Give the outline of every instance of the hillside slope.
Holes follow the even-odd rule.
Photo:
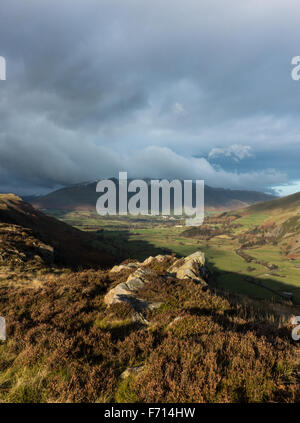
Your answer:
[[[165,402],[169,403],[262,402],[295,402],[300,400],[299,381],[299,348],[291,339],[292,326],[268,310],[257,309],[253,304],[238,304],[235,298],[219,296],[209,290],[204,290],[199,278],[195,280],[170,273],[170,263],[175,257],[160,256],[148,259],[143,263],[128,263],[108,271],[88,271],[63,275],[44,282],[43,287],[18,289],[12,287],[1,289],[0,315],[6,316],[8,342],[0,345],[0,402]],[[126,302],[121,290],[122,286],[135,291],[140,300],[153,306],[136,311],[132,302]],[[107,299],[118,288],[119,295],[116,302],[108,304]]]
[[[47,216],[13,194],[0,194],[0,258],[3,264],[10,264],[15,265],[35,261],[41,262],[45,265],[53,264],[74,267],[91,267],[110,266],[115,260],[104,251],[96,247],[94,236],[76,229],[54,218]]]
[[[299,381],[299,348],[291,339],[290,315],[294,309],[287,305],[284,314],[278,313],[273,304],[249,302],[246,298],[231,296],[216,288],[214,276],[208,269],[205,254],[201,251],[177,259],[174,255],[160,255],[148,258],[142,262],[129,259],[112,269],[56,272],[50,267],[57,263],[78,264],[85,266],[98,263],[105,258],[92,247],[93,237],[45,215],[13,195],[0,195],[0,256],[4,254],[0,267],[1,294],[0,299],[0,315],[6,318],[7,342],[0,341],[0,402],[271,402],[292,402],[300,400]],[[8,264],[15,270],[20,264],[48,266],[48,271],[37,279],[34,273],[28,275],[28,283],[20,286],[18,282],[22,272],[16,273],[12,283],[4,283],[1,279],[2,266]]]
[[[242,212],[247,214],[252,213],[267,212],[269,213],[280,214],[289,212],[293,213],[300,212],[300,192],[294,194],[280,198],[275,199],[251,206],[246,209]]]
[[[72,210],[95,210],[96,202],[100,195],[96,191],[96,182],[92,182],[93,183],[80,184],[60,189],[41,197],[34,199],[32,203],[36,208],[45,209]],[[205,207],[207,210],[212,209],[218,209],[222,210],[227,209],[233,209],[247,206],[258,202],[272,200],[276,197],[260,192],[224,189],[205,186]]]
[[[277,245],[288,258],[300,258],[300,193],[296,193],[285,197],[258,204],[242,209],[235,211],[234,215],[239,218],[234,223],[239,224],[246,222],[251,222],[255,225],[247,229],[244,234],[248,241],[249,246],[260,244],[270,244]]]
[[[198,243],[210,258],[218,275],[218,283],[220,287],[257,298],[268,298],[277,301],[288,300],[298,307],[300,302],[300,193],[286,197],[253,205],[249,207],[214,215],[207,216],[202,226],[183,229],[181,235],[184,242],[189,241]]]

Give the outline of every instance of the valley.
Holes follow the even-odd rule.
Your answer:
[[[267,236],[262,243],[261,238],[266,232],[258,229],[263,223],[269,220],[270,214],[259,210],[259,213],[247,214],[246,208],[239,211],[218,214],[214,212],[208,212],[203,226],[190,229],[184,225],[183,219],[176,218],[150,217],[143,216],[138,218],[123,216],[98,216],[96,212],[90,211],[70,211],[48,210],[46,212],[77,228],[87,231],[98,231],[98,243],[104,243],[112,254],[120,254],[123,259],[128,257],[140,260],[152,255],[163,253],[174,253],[179,256],[185,256],[192,253],[198,249],[205,252],[210,270],[216,275],[216,283],[218,288],[257,299],[292,302],[296,305],[300,304],[300,256],[289,256],[286,246],[290,244],[298,232],[285,236],[281,235],[277,242]],[[274,217],[279,217],[279,222],[286,222],[281,213],[275,213]],[[285,211],[284,217],[290,219],[290,214]],[[256,245],[247,245],[252,242],[256,238]]]
[[[290,337],[293,327],[291,316],[299,315],[299,296],[297,248],[293,247],[293,258],[287,246],[297,235],[298,225],[286,225],[285,220],[280,223],[289,230],[286,235],[278,224],[266,224],[264,217],[253,215],[246,209],[218,214],[209,211],[202,227],[186,227],[181,220],[173,217],[101,217],[91,211],[37,210],[14,195],[0,195],[0,314],[6,321],[6,341],[0,341],[0,402],[38,403],[53,402],[133,402],[299,402],[299,344]]]

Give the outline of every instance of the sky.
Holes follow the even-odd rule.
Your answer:
[[[27,194],[47,192],[62,186],[118,175],[119,171],[127,171],[130,177],[204,179],[208,185],[227,188],[256,190],[284,195],[300,190],[299,158],[300,154],[300,82],[292,79],[292,57],[300,55],[299,0],[184,0],[1,0],[0,29],[0,55],[7,59],[6,81],[0,81],[0,191]]]

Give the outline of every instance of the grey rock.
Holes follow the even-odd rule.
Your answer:
[[[203,278],[207,272],[207,268],[205,266],[205,257],[204,252],[198,251],[182,259],[177,260],[168,270],[169,273],[174,275],[179,279],[191,279],[197,282],[204,287],[208,285]]]
[[[5,341],[6,339],[6,322],[4,318],[2,317],[0,317],[0,340]]]
[[[107,293],[104,299],[105,304],[109,305],[116,303],[127,302],[131,304],[136,310],[158,307],[161,303],[152,303],[144,300],[137,297],[137,291],[145,286],[145,284],[149,283],[151,277],[156,276],[156,273],[149,269],[145,268],[139,268],[133,273],[128,277],[127,281],[119,284]]]
[[[134,367],[128,368],[120,375],[121,379],[125,379],[131,376],[134,376],[138,374],[143,370],[145,366],[137,366],[139,367]]]
[[[122,265],[117,265],[113,267],[110,271],[112,273],[117,273],[122,271],[123,270],[133,270],[139,268],[141,265],[141,263],[137,262],[131,262],[133,263],[129,263]]]

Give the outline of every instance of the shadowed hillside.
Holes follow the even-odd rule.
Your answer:
[[[0,194],[0,221],[2,262],[7,264],[9,260],[12,264],[23,263],[34,260],[42,261],[46,265],[51,264],[68,266],[73,267],[108,267],[114,263],[115,258],[108,254],[95,244],[95,239],[93,234],[86,233],[72,227],[33,208],[30,204],[23,201],[18,197],[12,194],[5,195]]]

